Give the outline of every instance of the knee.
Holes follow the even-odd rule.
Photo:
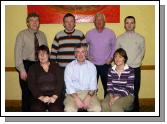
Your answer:
[[[64,111],[67,112],[77,112],[78,110],[79,109],[72,106],[65,105]]]
[[[119,106],[115,105],[114,104],[111,108],[111,111],[114,112],[124,112],[123,108]]]

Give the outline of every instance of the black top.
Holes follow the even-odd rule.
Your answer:
[[[63,75],[62,75],[59,67],[58,64],[51,62],[49,66],[48,72],[46,72],[40,64],[40,63],[35,64],[31,66],[28,72],[28,85],[30,90],[35,98],[37,98],[41,96],[47,96],[58,95],[56,96],[60,97],[62,90],[63,92],[64,83],[64,79]]]

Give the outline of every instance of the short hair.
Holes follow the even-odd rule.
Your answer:
[[[102,13],[96,13],[96,15],[94,17],[94,23],[97,17],[102,17],[105,23],[105,15]]]
[[[122,56],[125,60],[124,63],[126,63],[128,59],[128,57],[126,51],[122,48],[117,49],[114,53],[113,57],[114,59],[117,54],[118,54]]]
[[[29,18],[34,17],[38,17],[39,21],[40,19],[40,18],[38,14],[34,12],[30,13],[29,13],[26,19],[27,24],[29,22]]]
[[[75,23],[75,16],[73,14],[69,13],[68,13],[66,14],[65,14],[63,18],[63,22],[65,22],[65,18],[69,17],[73,17]]]
[[[127,16],[126,18],[125,16],[124,23],[126,23],[126,20],[129,19],[133,19],[135,24],[135,21],[136,23],[135,18],[134,16]]]
[[[74,50],[76,53],[76,49],[81,48],[85,48],[87,50],[88,45],[85,43],[79,43],[75,46]]]
[[[49,49],[46,45],[42,45],[38,47],[37,52],[37,56],[39,53],[39,51],[46,51],[48,55],[50,54]]]

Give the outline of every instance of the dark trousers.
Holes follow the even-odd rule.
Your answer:
[[[139,66],[138,68],[134,68],[135,77],[134,84],[134,98],[135,96],[134,100],[134,104],[133,102],[134,107],[133,111],[135,112],[139,112],[140,107],[139,104],[139,95],[138,97],[140,88],[141,74],[141,70]]]
[[[64,107],[62,103],[63,103],[62,100],[58,99],[54,102],[56,103],[50,103],[48,104],[43,102],[38,99],[32,99],[32,103],[30,111],[33,112],[45,112],[47,110],[50,112],[63,112],[64,111]]]
[[[66,91],[66,90],[64,78],[64,74],[65,68],[64,67],[60,67],[60,75],[59,73],[60,77],[61,78],[62,78],[64,82],[63,81],[64,85],[61,95],[61,98],[64,102]]]
[[[28,87],[28,82],[21,79],[19,74],[19,79],[20,85],[22,92],[22,111],[25,112],[29,112],[30,110],[31,103],[32,97],[32,95]],[[28,75],[28,71],[31,65],[35,63],[35,62],[30,61],[26,60],[23,61],[23,62],[25,69]]]
[[[102,82],[104,93],[104,98],[107,94],[107,85],[108,75],[108,71],[111,66],[110,64],[108,65],[109,64],[106,64],[102,65],[95,65],[97,70],[97,83],[100,75],[100,77]]]

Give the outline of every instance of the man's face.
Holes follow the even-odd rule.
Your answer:
[[[96,28],[99,29],[103,29],[105,24],[105,22],[103,18],[104,17],[99,16],[97,17],[96,18],[94,23]]]
[[[39,18],[37,17],[30,17],[28,20],[27,25],[29,28],[35,31],[37,31],[39,28]]]
[[[133,18],[130,18],[126,19],[124,26],[126,31],[134,31],[135,27],[135,23]]]
[[[75,56],[76,56],[78,62],[83,62],[87,59],[86,58],[87,53],[85,48],[81,47],[82,48],[77,48],[75,52]]]
[[[73,30],[75,26],[75,21],[73,17],[71,16],[67,17],[64,19],[64,26],[66,30],[70,32],[73,31]]]

